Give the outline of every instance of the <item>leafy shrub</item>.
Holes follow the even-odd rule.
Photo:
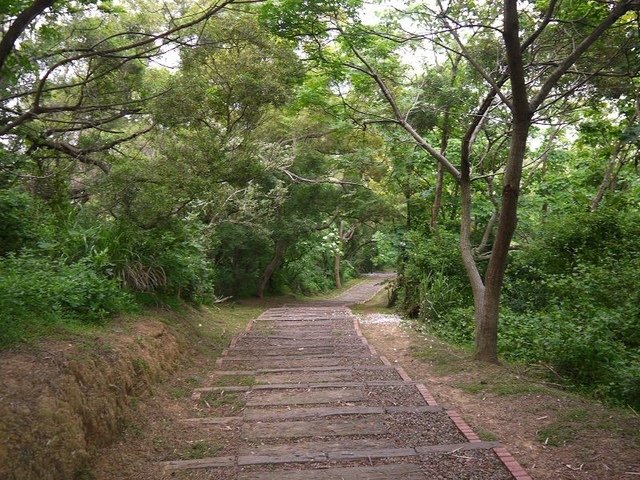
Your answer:
[[[69,214],[64,224],[45,241],[40,242],[40,252],[51,257],[59,256],[72,263],[85,259],[91,262],[95,269],[104,275],[118,280],[125,289],[135,292],[154,292],[178,296],[186,300],[205,301],[213,294],[213,270],[206,247],[202,241],[201,225],[194,220],[169,219],[152,229],[145,229],[124,219],[115,221],[97,218],[92,210],[81,208]]]
[[[49,330],[58,323],[67,321],[88,322],[99,322],[110,314],[132,308],[133,304],[131,296],[124,292],[114,279],[109,279],[97,273],[89,261],[85,260],[67,265],[62,261],[39,257],[28,252],[18,257],[13,255],[0,260],[0,346],[4,346]]]
[[[32,238],[33,234],[27,213],[32,202],[30,197],[25,193],[16,189],[10,189],[4,190],[0,189],[0,255],[19,250],[22,246],[25,240]]]
[[[471,292],[459,252],[457,235],[443,230],[436,235],[429,237],[418,231],[409,232],[406,236],[406,242],[400,289],[400,303],[403,310],[412,316],[419,316],[422,320],[436,323],[442,320],[444,315],[452,308],[466,307],[471,300]]]
[[[269,261],[269,240],[259,231],[252,230],[247,226],[225,223],[218,227],[211,242],[212,258],[215,266],[212,281],[220,294],[243,297],[256,294],[259,279],[262,273],[263,268]]]
[[[316,234],[298,242],[288,249],[284,264],[276,275],[276,286],[281,291],[285,290],[306,295],[312,295],[327,291],[335,287],[334,270],[334,253],[340,250],[333,234],[326,235]],[[341,262],[341,280],[346,281],[356,275],[355,269],[349,261],[343,258]]]
[[[499,351],[504,358],[514,361],[531,363],[543,362],[556,372],[570,385],[600,397],[640,407],[640,252],[640,215],[633,207],[604,208],[596,212],[570,211],[550,218],[521,250],[513,253],[505,281],[499,327]],[[424,233],[412,232],[407,235],[407,253],[404,263],[403,305],[406,309],[417,308],[421,320],[438,336],[458,344],[471,344],[474,338],[473,303],[464,270],[460,262],[455,235],[442,230],[438,236],[429,238]]]

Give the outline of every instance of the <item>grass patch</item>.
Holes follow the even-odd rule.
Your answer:
[[[218,307],[203,307],[204,313],[194,326],[202,337],[207,340],[207,344],[203,346],[210,355],[219,356],[228,345],[234,335],[243,330],[250,321],[262,313],[264,309],[259,307],[236,304],[231,304]]]
[[[539,442],[552,446],[565,446],[584,436],[596,436],[619,435],[632,440],[640,446],[640,431],[637,417],[623,410],[606,409],[599,405],[586,404],[582,407],[573,408],[559,412],[555,420],[538,431],[536,437]]]
[[[201,405],[214,409],[224,407],[228,408],[231,410],[238,410],[243,409],[246,403],[243,396],[235,392],[206,392],[201,396],[200,401]]]
[[[544,387],[524,381],[519,380],[508,375],[489,375],[480,380],[469,382],[460,382],[453,385],[469,394],[491,393],[499,396],[510,395],[522,395],[532,393],[546,393],[550,390]]]
[[[463,372],[469,368],[471,361],[468,355],[463,352],[457,353],[447,346],[435,341],[431,341],[428,345],[415,346],[411,346],[410,351],[413,357],[423,362],[432,363],[433,371],[434,375],[444,376]]]
[[[194,459],[198,459],[215,456],[217,453],[223,449],[223,444],[216,442],[212,442],[198,441],[193,443],[187,448],[183,451],[181,457],[189,460]]]
[[[203,383],[203,378],[198,376],[193,376],[185,379],[185,383],[189,386],[194,387],[201,386]]]
[[[480,439],[484,441],[497,441],[498,437],[490,431],[482,429],[483,428],[474,427],[474,430]]]
[[[256,377],[249,375],[226,375],[217,377],[213,383],[213,386],[252,386],[256,384]]]
[[[556,446],[565,446],[574,441],[578,435],[578,429],[573,425],[564,421],[560,420],[542,428],[537,432],[536,439],[545,445]]]
[[[190,390],[184,387],[174,387],[169,390],[169,393],[170,397],[174,400],[178,400],[184,398],[188,395]]]

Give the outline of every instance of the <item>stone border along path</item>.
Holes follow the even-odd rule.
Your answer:
[[[368,343],[348,305],[367,302],[380,290],[388,274],[378,274],[348,290],[333,300],[311,302],[269,309],[248,325],[245,332],[235,337],[219,359],[213,378],[250,378],[252,384],[196,388],[191,399],[198,402],[207,393],[243,395],[243,407],[235,416],[190,418],[180,420],[194,428],[211,425],[230,429],[232,424],[240,434],[231,454],[217,457],[162,462],[166,473],[181,478],[256,480],[416,480],[421,479],[528,480],[532,479],[506,450],[496,442],[481,441],[456,411],[438,405],[425,386],[412,381],[401,366],[394,367]]]

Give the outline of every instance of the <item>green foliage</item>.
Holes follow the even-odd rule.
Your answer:
[[[30,196],[18,189],[9,189],[5,190],[0,190],[0,255],[19,250],[25,243],[34,238],[33,226],[29,219],[30,208],[33,202]]]
[[[99,322],[110,314],[133,308],[132,297],[123,291],[115,280],[106,278],[95,271],[90,261],[85,259],[68,265],[61,260],[37,256],[32,252],[25,252],[19,256],[11,255],[0,260],[0,347],[51,331],[61,322]]]
[[[443,322],[448,322],[451,318],[451,309],[466,306],[470,300],[470,291],[457,245],[457,235],[441,230],[431,236],[427,236],[421,231],[411,231],[406,234],[406,241],[403,265],[401,289],[401,306],[408,313],[420,317],[423,321],[436,325]]]
[[[267,238],[262,234],[242,225],[228,224],[223,224],[216,231],[212,241],[215,246],[214,253],[214,276],[212,281],[221,295],[239,297],[255,295],[259,278],[262,272],[262,268],[269,260],[269,243]]]
[[[518,362],[541,362],[549,366],[566,384],[600,397],[636,406],[640,405],[640,280],[637,274],[640,269],[640,217],[632,205],[619,204],[617,208],[602,208],[595,212],[571,211],[548,218],[536,235],[522,250],[514,253],[507,275],[500,319],[499,348],[504,358]],[[402,285],[405,308],[418,308],[419,316],[429,328],[443,338],[458,344],[472,344],[474,336],[474,326],[472,302],[455,247],[454,235],[441,232],[438,236],[423,238],[415,232],[408,235],[410,250],[404,265],[404,275],[410,278]]]

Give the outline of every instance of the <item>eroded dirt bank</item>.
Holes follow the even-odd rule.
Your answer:
[[[105,332],[100,332],[99,336],[86,335],[58,340],[47,340],[34,347],[24,347],[0,353],[0,478],[15,480],[45,480],[82,478],[93,453],[100,447],[110,444],[122,430],[132,416],[139,398],[148,394],[154,383],[160,381],[173,371],[192,344],[193,337],[188,332],[194,328],[187,320],[172,326],[157,319],[143,317],[135,320],[117,322]]]

